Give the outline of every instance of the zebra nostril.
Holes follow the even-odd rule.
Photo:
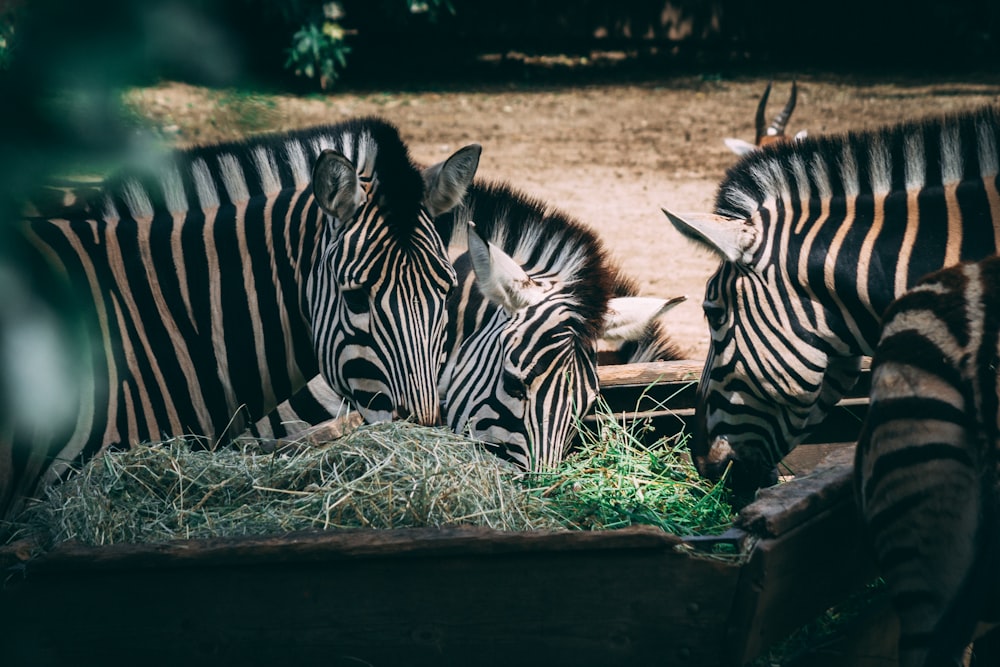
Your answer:
[[[408,420],[411,416],[411,411],[404,406],[397,406],[394,412],[393,417],[394,420]]]

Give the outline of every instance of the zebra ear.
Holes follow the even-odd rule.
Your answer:
[[[486,298],[500,306],[511,315],[525,307],[536,304],[544,298],[544,288],[529,276],[513,258],[495,245],[483,239],[475,228],[475,224],[470,220],[468,234],[469,252],[479,289]]]
[[[757,146],[744,140],[736,138],[724,138],[724,143],[731,151],[737,155],[742,156],[757,150]]]
[[[708,214],[686,214],[682,217],[663,209],[664,213],[677,230],[686,237],[706,245],[730,261],[748,266],[751,258],[747,251],[753,246],[757,238],[758,231],[755,225],[749,220],[738,219]]]
[[[315,163],[312,174],[312,184],[314,196],[320,207],[337,220],[345,222],[351,219],[356,211],[364,202],[364,193],[361,188],[354,164],[341,154],[333,150],[327,149],[320,154]]]
[[[676,305],[686,300],[686,295],[672,298],[666,299],[647,297],[619,297],[610,299],[604,321],[602,338],[607,341],[632,341],[639,340],[645,331],[648,325],[661,315]]]
[[[471,184],[477,170],[482,149],[479,144],[471,144],[457,151],[444,161],[427,168],[423,172],[425,187],[425,204],[431,216],[436,217],[452,209],[461,202]]]

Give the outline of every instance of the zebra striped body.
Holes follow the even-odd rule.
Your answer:
[[[105,185],[101,216],[29,220],[24,230],[52,271],[62,276],[88,321],[91,356],[77,420],[65,438],[33,444],[29,434],[18,434],[0,446],[0,467],[11,481],[0,492],[5,503],[30,493],[47,466],[50,479],[81,455],[87,459],[104,449],[188,433],[205,437],[210,445],[238,432],[294,393],[319,372],[370,421],[408,415],[423,423],[440,422],[436,385],[445,333],[445,301],[456,277],[432,218],[462,198],[478,163],[479,148],[463,149],[441,166],[423,173],[413,164],[394,126],[371,119],[178,153],[148,174],[127,173]]]
[[[751,491],[776,479],[775,465],[818,423],[857,379],[861,357],[874,351],[882,314],[889,303],[925,274],[963,260],[977,260],[996,252],[1000,233],[1000,197],[997,180],[1000,149],[1000,118],[990,108],[958,116],[838,137],[805,140],[752,153],[731,169],[719,190],[715,216],[684,219],[668,214],[681,232],[712,247],[723,257],[723,263],[707,284],[704,308],[711,332],[710,350],[700,385],[692,454],[701,473],[717,479],[733,463],[729,479],[734,488]]]
[[[458,297],[449,301],[449,335],[440,383],[447,423],[458,432],[467,431],[496,453],[531,471],[552,467],[562,459],[576,425],[591,406],[597,394],[596,352],[599,340],[606,332],[612,299],[628,288],[593,232],[559,212],[500,184],[475,187],[465,201],[440,221],[447,225],[450,219],[452,232],[442,231],[452,248],[467,246],[469,251],[454,259],[459,279]],[[653,319],[676,301],[660,301],[642,321]],[[673,353],[669,344],[646,353]],[[476,222],[473,231],[463,227],[465,219]],[[639,336],[656,337],[656,329]]]
[[[529,470],[553,465],[561,459],[576,423],[589,408],[597,391],[596,366],[597,339],[604,339],[618,361],[627,363],[678,358],[678,352],[656,318],[677,300],[635,298],[637,287],[610,263],[597,237],[579,223],[505,186],[475,184],[463,203],[437,221],[442,237],[448,241],[459,283],[448,302],[449,313],[444,365],[439,384],[446,422],[452,429],[484,441],[491,450]],[[338,416],[344,407],[321,381],[313,381],[306,390],[255,426],[253,434],[268,437],[294,435],[297,429],[317,422],[321,416]],[[506,266],[516,278],[502,284],[495,281]],[[475,232],[467,231],[468,220],[475,220]]]
[[[995,567],[1000,557],[1000,491],[998,474],[1000,427],[1000,258],[994,257],[978,263],[962,264],[930,275],[890,305],[884,316],[884,329],[873,359],[870,411],[855,455],[858,502],[874,552],[900,618],[900,664],[905,667],[957,664],[979,620],[1000,620],[1000,576]]]

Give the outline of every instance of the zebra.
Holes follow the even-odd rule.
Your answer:
[[[169,436],[195,434],[211,444],[237,434],[319,374],[369,422],[405,417],[427,425],[441,422],[437,383],[446,330],[446,298],[456,285],[456,273],[432,220],[462,200],[478,166],[481,146],[468,145],[437,165],[421,170],[412,161],[396,127],[375,117],[178,152],[152,169],[127,170],[104,185],[100,215],[27,219],[22,229],[52,273],[62,277],[90,324],[89,374],[76,421],[64,436],[36,444],[20,434],[0,442],[0,468],[8,477],[0,493],[0,508],[9,512],[15,500],[31,495],[38,483],[63,477],[74,460],[90,458],[109,447],[124,447]]]
[[[964,648],[971,641],[978,621],[1000,620],[1000,577],[994,567],[1000,557],[1000,491],[998,475],[1000,433],[1000,258],[992,257],[977,263],[964,263],[930,274],[891,304],[884,313],[882,333],[873,357],[869,412],[856,450],[855,470],[856,496],[867,534],[900,620],[899,656],[901,666],[959,665]]]
[[[695,465],[703,475],[718,480],[729,468],[728,483],[743,494],[777,481],[776,464],[819,422],[859,377],[862,356],[873,353],[883,313],[890,302],[927,273],[959,262],[996,254],[1000,232],[1000,195],[997,188],[1000,118],[994,107],[871,131],[803,140],[750,154],[730,169],[717,194],[715,215],[667,216],[679,232],[713,249],[723,260],[707,283],[703,307],[712,339],[699,386],[691,449]]]
[[[458,432],[467,432],[494,453],[529,471],[549,470],[563,459],[575,427],[592,405],[598,394],[597,349],[601,337],[634,344],[633,358],[643,353],[653,358],[677,358],[676,348],[664,335],[655,319],[685,298],[661,299],[615,296],[625,289],[617,268],[611,264],[597,236],[576,221],[502,184],[473,189],[468,199],[444,217],[475,220],[466,233],[468,251],[455,259],[460,297],[449,300],[449,335],[440,383],[446,423]]]
[[[766,122],[765,115],[767,101],[772,87],[772,82],[768,82],[758,104],[755,117],[755,142],[751,143],[737,138],[725,138],[723,143],[734,153],[741,156],[761,149],[768,145],[790,141],[785,134],[785,128],[795,108],[797,100],[797,85],[793,80],[789,99],[783,109],[768,126]],[[808,136],[807,130],[801,130],[792,137],[791,141],[799,141]]]
[[[612,263],[595,233],[567,215],[502,183],[475,183],[464,201],[438,220],[439,233],[449,245],[459,283],[448,301],[449,318],[439,390],[447,426],[480,441],[491,451],[527,470],[554,466],[566,451],[575,425],[590,407],[597,393],[596,361],[599,341],[607,348],[607,358],[629,363],[680,358],[679,349],[664,330],[658,318],[685,297],[666,299],[636,296],[638,287]],[[304,390],[251,428],[252,437],[293,439],[308,431],[309,425],[343,414],[346,406],[319,377]]]

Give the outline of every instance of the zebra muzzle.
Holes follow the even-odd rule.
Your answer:
[[[718,480],[723,476],[730,462],[736,458],[735,453],[728,440],[725,436],[717,436],[712,442],[705,456],[694,456],[694,463],[700,475],[712,480]]]

